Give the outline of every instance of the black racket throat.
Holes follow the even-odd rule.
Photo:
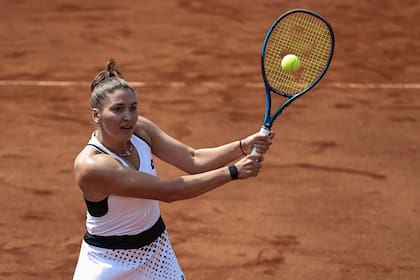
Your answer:
[[[264,121],[263,128],[270,130],[274,122],[278,115],[280,115],[286,107],[290,105],[293,101],[303,94],[304,93],[297,95],[287,95],[281,94],[281,96],[287,98],[287,100],[279,107],[277,109],[274,113],[275,114],[271,114],[272,103],[272,99],[271,97],[272,93],[270,91],[266,92],[266,112],[264,117]]]

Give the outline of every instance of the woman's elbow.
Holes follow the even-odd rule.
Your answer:
[[[176,188],[177,187],[173,187],[169,188],[160,193],[160,194],[157,199],[160,201],[167,203],[170,203],[185,199],[186,198],[183,198],[181,194]]]
[[[176,194],[177,193],[173,193],[171,194],[167,194],[162,196],[159,200],[162,202],[168,203],[172,203],[178,201],[186,199],[187,198],[183,198]]]

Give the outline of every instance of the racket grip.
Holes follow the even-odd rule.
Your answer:
[[[259,132],[262,135],[266,136],[270,134],[270,130],[267,127],[263,126],[262,126]],[[252,149],[251,154],[257,154],[257,152],[255,146]]]

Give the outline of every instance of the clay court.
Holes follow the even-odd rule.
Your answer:
[[[1,100],[0,195],[0,278],[22,280],[71,279],[85,228],[85,206],[73,176],[73,159],[89,140],[92,129],[89,107],[89,83],[110,57],[115,58],[125,76],[137,89],[141,114],[151,119],[169,134],[196,148],[217,145],[239,139],[259,130],[263,120],[264,90],[260,67],[261,44],[268,28],[279,15],[295,7],[311,9],[329,19],[335,31],[336,50],[332,65],[323,80],[307,95],[285,110],[273,127],[277,135],[259,176],[250,180],[232,182],[221,188],[195,199],[160,205],[174,248],[187,279],[202,280],[212,279],[365,280],[415,280],[420,278],[420,145],[420,48],[418,18],[420,3],[408,0],[345,1],[197,0],[142,1],[17,0],[3,2],[0,14],[0,94]],[[158,160],[157,165],[159,177],[170,177],[184,174]]]

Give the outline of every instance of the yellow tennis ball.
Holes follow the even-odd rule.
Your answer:
[[[288,73],[293,73],[298,71],[301,65],[301,61],[300,60],[296,55],[292,54],[288,54],[282,58],[281,64],[282,70]]]

